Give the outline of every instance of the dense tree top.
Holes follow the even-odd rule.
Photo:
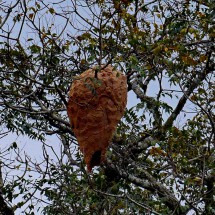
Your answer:
[[[38,207],[47,214],[186,214],[191,210],[198,214],[215,214],[214,201],[215,192],[214,111],[215,94],[214,89],[214,40],[215,34],[214,17],[214,2],[209,0],[175,1],[154,0],[150,1],[137,0],[59,1],[35,1],[34,0],[0,1],[0,139],[1,178],[0,183],[0,214],[13,214],[19,207],[27,214],[37,214]],[[96,65],[108,65],[112,65],[127,75],[128,91],[133,92],[138,99],[138,104],[127,110],[117,129],[107,154],[106,162],[90,174],[85,171],[82,156],[78,150],[77,142],[70,126],[66,110],[66,103],[70,86],[76,75]],[[37,163],[26,154],[21,155],[21,150],[16,142],[7,147],[3,146],[4,136],[12,133],[24,135],[43,143],[44,158]],[[61,153],[52,158],[48,155],[46,140],[51,135],[57,137],[62,143]],[[17,168],[22,174],[16,175]],[[8,152],[15,156],[9,157]]]

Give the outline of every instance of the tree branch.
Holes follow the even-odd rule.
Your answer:
[[[165,123],[163,127],[163,130],[165,130],[169,127],[173,125],[173,123],[184,107],[188,98],[194,90],[195,88],[199,86],[204,79],[205,79],[208,74],[214,70],[214,66],[215,64],[209,65],[210,59],[212,53],[212,49],[208,54],[208,60],[206,64],[205,70],[196,78],[194,80],[190,80],[190,85],[187,90],[186,90],[184,94],[179,101],[176,107]]]
[[[163,200],[168,207],[173,211],[175,210],[175,208],[179,207],[179,203],[177,199],[175,198],[174,194],[170,192],[167,188],[160,183],[156,181],[157,180],[153,177],[146,171],[142,169],[141,169],[141,178],[135,176],[130,174],[122,169],[118,167],[120,165],[114,165],[108,158],[107,161],[108,167],[112,169],[123,178],[128,180],[132,183],[136,185],[151,191],[156,191],[158,194]],[[141,179],[142,178],[144,178],[147,180],[143,180]]]
[[[138,80],[136,78],[135,80],[131,82],[131,85],[132,89],[140,100],[144,103],[145,103],[147,108],[152,112],[154,119],[154,123],[153,123],[155,128],[159,128],[161,125],[162,120],[161,118],[161,114],[159,110],[158,103],[153,97],[150,97],[145,95],[145,91],[143,92],[140,88],[138,84]]]
[[[14,215],[14,213],[13,209],[8,206],[5,201],[2,195],[3,181],[1,168],[2,166],[1,160],[0,162],[0,214],[3,215]]]

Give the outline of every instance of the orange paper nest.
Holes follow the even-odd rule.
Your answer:
[[[91,171],[93,167],[101,164],[105,159],[105,153],[118,123],[122,116],[123,116],[127,101],[127,81],[126,76],[109,65],[98,72],[96,79],[95,75],[95,71],[98,67],[93,68],[86,71],[76,78],[71,87],[69,94],[69,98],[67,110],[71,125],[80,147],[81,152],[83,153],[85,162],[89,171]]]

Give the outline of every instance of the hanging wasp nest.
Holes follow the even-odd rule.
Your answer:
[[[105,159],[105,154],[114,132],[119,121],[123,116],[127,101],[127,81],[126,76],[109,65],[107,67],[103,67],[99,72],[98,67],[88,70],[84,72],[74,80],[69,93],[69,98],[67,110],[71,125],[80,147],[81,152],[83,153],[85,162],[87,166],[88,171],[91,171],[93,167],[101,164]],[[94,75],[97,71],[97,77]]]

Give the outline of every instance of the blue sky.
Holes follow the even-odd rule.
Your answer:
[[[32,161],[38,163],[38,164],[43,161],[43,148],[44,143],[30,139],[25,136],[13,134],[9,133],[5,138],[0,139],[0,150],[4,149],[10,146],[13,142],[17,142],[19,149],[20,149],[19,154],[24,160],[25,155],[29,156]],[[33,43],[37,42],[38,38],[36,33],[28,26],[24,25],[22,32],[19,31],[21,23],[18,24],[13,27],[13,26],[12,15],[17,11],[13,11],[7,21],[7,25],[4,25],[4,30],[14,27],[11,36],[14,37],[20,36],[21,41],[24,45],[28,45],[28,39],[33,37]],[[52,19],[48,14],[44,13],[43,16],[44,20],[41,20],[40,24],[46,26],[51,22],[55,23],[51,27],[51,31],[59,33],[64,28],[66,20],[64,18],[60,19]],[[61,156],[61,144],[59,139],[55,136],[51,137],[48,137],[45,143],[46,144],[52,147],[58,156]],[[159,87],[158,83],[155,81],[149,84],[147,92],[147,96],[154,96],[158,93]],[[12,166],[18,166],[19,164],[17,155],[11,149],[4,158],[8,158],[8,162],[9,164],[11,159],[13,162]],[[128,94],[128,99],[127,108],[134,107],[139,101],[131,90]],[[185,116],[182,113],[178,118],[177,122],[179,126],[183,124],[186,118],[192,118],[191,112]],[[14,172],[10,171],[6,178],[11,179],[22,173],[21,169],[17,168]],[[173,106],[174,108],[177,103],[178,99],[176,98],[171,99],[171,98],[166,97],[162,99]],[[50,147],[46,147],[51,158],[52,159],[57,161],[57,158],[53,151]],[[77,35],[77,32],[73,29],[66,27],[65,32],[73,35]],[[163,87],[170,89],[168,79],[164,79],[163,83]],[[189,101],[186,107],[188,111],[193,111],[193,107]],[[87,17],[88,15],[87,11],[82,11],[82,15]],[[0,10],[0,16],[4,17],[7,15]],[[22,210],[17,210],[16,215],[20,214]],[[65,1],[65,7],[71,1]],[[82,23],[81,24],[81,20],[77,25],[78,29]],[[181,89],[175,88],[172,86],[172,90],[179,90]],[[31,172],[36,177],[38,177],[38,174]],[[8,4],[13,3],[15,1],[8,1]],[[3,173],[7,173],[10,170],[3,169],[6,171]],[[0,36],[0,43],[3,38]],[[71,20],[75,18],[71,16]],[[36,18],[39,23],[39,18],[38,20],[36,16]],[[0,35],[2,34],[0,31]],[[34,3],[34,1],[31,2]],[[180,92],[179,95],[180,98]]]

